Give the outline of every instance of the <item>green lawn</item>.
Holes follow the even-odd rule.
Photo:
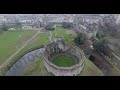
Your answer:
[[[12,61],[9,61],[4,67],[0,69],[0,74],[0,75],[4,75],[5,74],[3,73],[7,71],[8,68],[9,70],[9,66],[10,68],[12,64],[18,60],[19,60],[20,56],[21,57],[27,52],[31,49],[33,49],[40,46],[41,45],[50,43],[49,42],[49,33],[47,32],[42,33],[38,34],[36,38],[29,44],[24,48],[16,55],[13,57]],[[5,71],[3,72],[1,72],[1,71]],[[7,67],[7,68],[6,69],[6,67]]]
[[[36,31],[23,31],[17,30],[19,31],[12,31],[14,32],[10,31],[12,32],[8,31],[1,34],[0,35],[0,64],[1,64],[9,57],[18,49],[22,46],[25,42],[26,41],[36,33]]]
[[[55,57],[54,58],[52,61],[52,63],[58,66],[63,67],[69,67],[75,65],[75,58],[73,56],[63,55],[59,55]]]
[[[81,73],[82,74],[77,75],[80,76],[101,76],[105,75],[101,72],[102,71],[98,69],[90,60],[86,59],[84,63],[84,67]]]
[[[35,40],[32,40],[34,41],[29,44],[18,53],[13,59],[16,60],[19,58],[17,57],[21,57],[19,56],[24,55],[24,53],[32,48],[35,48],[40,46],[41,45],[45,45],[49,43],[49,37],[48,33],[42,33],[38,34],[38,35]]]
[[[17,60],[18,58],[19,57],[24,54],[24,53],[32,48],[35,48],[41,46],[39,45],[44,45],[48,44],[49,40],[48,35],[48,33],[42,33],[38,34],[36,38],[24,48],[12,59]]]
[[[49,43],[49,33],[47,32],[42,33],[38,34],[36,38],[34,38],[36,39],[32,41],[34,42],[32,42],[25,47],[23,51],[25,51],[31,48],[40,46],[41,45],[45,45]]]

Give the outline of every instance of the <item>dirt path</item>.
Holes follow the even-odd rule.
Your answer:
[[[49,38],[51,43],[52,43],[52,35],[51,31],[49,32],[50,34]]]
[[[20,48],[14,53],[6,60],[5,61],[1,66],[0,64],[0,68],[4,66],[8,61],[12,60],[13,57],[17,54],[26,46],[40,33],[40,30],[38,30],[38,32],[32,37]]]

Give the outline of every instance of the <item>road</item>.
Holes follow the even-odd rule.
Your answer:
[[[26,42],[22,47],[21,47],[14,53],[6,60],[5,61],[1,66],[0,64],[0,68],[2,68],[8,61],[12,60],[12,58],[16,55],[25,47],[37,36],[40,32],[40,30],[38,30],[38,32],[32,37],[27,41]]]

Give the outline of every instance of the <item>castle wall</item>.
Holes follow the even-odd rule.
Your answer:
[[[60,54],[71,55],[75,56],[77,60],[77,64],[73,66],[69,67],[59,67],[53,64],[51,59],[58,54],[53,53],[56,51],[54,50],[50,52],[50,49],[53,48],[53,47],[55,44],[52,45],[52,43],[50,48],[50,46],[46,47],[46,51],[47,50],[45,53],[47,54],[44,54],[44,64],[46,68],[48,71],[48,72],[52,72],[55,76],[75,76],[79,74],[80,74],[80,73],[82,70],[84,66],[85,55],[84,55],[83,51],[74,46],[67,45],[65,44],[64,48]],[[59,52],[59,50],[57,47],[58,50],[55,50]],[[52,52],[53,54],[51,57]]]

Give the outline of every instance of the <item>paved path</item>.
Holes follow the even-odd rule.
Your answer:
[[[16,55],[26,46],[40,33],[40,30],[31,38],[20,48],[14,53],[6,60],[5,61],[1,66],[0,64],[0,68],[2,68],[8,61],[12,60],[12,58]]]

